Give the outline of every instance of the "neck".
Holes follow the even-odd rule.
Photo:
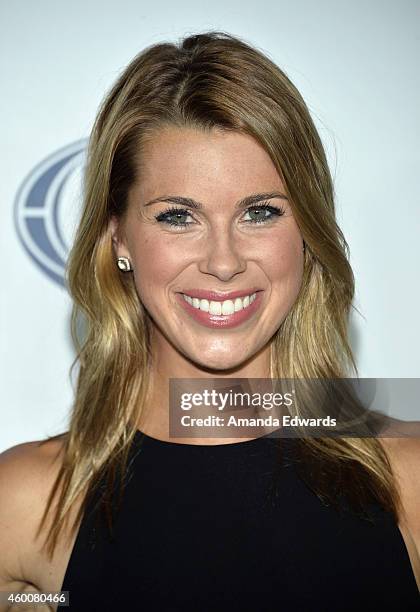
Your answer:
[[[199,392],[200,380],[194,385],[193,379],[205,379],[210,382],[205,387],[226,392],[229,382],[234,383],[234,379],[270,379],[270,347],[267,347],[257,355],[236,367],[223,370],[211,370],[189,360],[184,356],[173,350],[159,351],[155,346],[152,355],[149,379],[148,401],[137,428],[151,437],[161,440],[187,444],[210,445],[238,443],[255,438],[251,437],[221,437],[220,432],[217,437],[201,437],[200,432],[200,427],[188,427],[188,437],[170,436],[170,384],[173,393],[182,387],[184,392]],[[173,379],[192,379],[190,385],[188,380],[184,381]]]

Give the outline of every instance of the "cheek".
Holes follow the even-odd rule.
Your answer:
[[[293,303],[296,298],[301,286],[303,276],[304,262],[304,258],[300,241],[294,241],[292,242],[282,243],[281,246],[266,253],[266,264],[265,269],[274,291],[280,291],[283,300]]]
[[[134,252],[134,277],[137,290],[142,301],[147,302],[153,301],[163,293],[166,287],[174,278],[181,264],[179,257],[175,256],[174,249],[160,240],[155,240],[151,237],[143,240],[138,240]]]

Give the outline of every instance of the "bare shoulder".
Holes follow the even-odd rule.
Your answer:
[[[0,589],[11,590],[21,590],[24,585],[33,584],[33,568],[39,558],[40,542],[36,541],[34,535],[45,507],[48,496],[60,466],[63,453],[65,435],[47,440],[39,440],[18,444],[0,453],[0,549],[2,553],[0,563]]]
[[[399,486],[405,511],[410,522],[411,527],[420,538],[420,421],[404,421],[392,418],[389,422],[388,427],[383,431],[378,439],[386,451]]]
[[[409,520],[411,528],[420,539],[420,435],[409,435],[405,437],[384,437],[379,439],[386,451],[399,486],[406,517]]]
[[[17,444],[0,453],[0,497],[2,501],[0,508],[6,512],[8,508],[17,510],[21,505],[23,500],[29,501],[31,499],[35,502],[38,495],[52,484],[52,479],[57,473],[60,466],[64,448],[64,437],[46,440],[39,440]]]
[[[417,432],[418,423],[408,423],[400,422],[395,424],[400,433],[397,434],[395,428],[392,432],[392,437],[382,437],[378,439],[386,451],[399,488],[402,508],[399,517],[399,527],[407,547],[414,573],[420,591],[420,436]]]
[[[39,468],[46,467],[52,462],[58,461],[62,453],[65,439],[64,433],[60,436],[56,436],[50,439],[31,441],[17,444],[0,453],[0,476],[2,477],[5,471],[22,471],[22,468],[29,469],[32,475],[39,474]]]

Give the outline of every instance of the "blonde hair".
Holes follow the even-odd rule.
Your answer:
[[[143,145],[162,126],[190,127],[207,131],[217,128],[249,134],[267,150],[281,177],[306,246],[302,287],[297,299],[272,341],[272,375],[281,378],[339,378],[357,370],[348,340],[348,319],[354,294],[354,278],[348,258],[348,245],[335,219],[334,190],[323,146],[303,98],[284,72],[263,53],[242,40],[224,32],[212,31],[187,37],[177,44],[164,43],[149,46],[130,62],[103,101],[93,128],[89,143],[84,186],[84,206],[67,267],[68,289],[73,299],[72,334],[78,354],[72,366],[79,365],[75,399],[68,432],[64,434],[64,459],[54,485],[40,526],[40,530],[56,495],[58,499],[46,541],[51,556],[73,503],[79,495],[92,491],[102,477],[107,476],[107,509],[117,473],[124,474],[129,448],[148,396],[150,344],[148,333],[148,315],[137,295],[132,274],[123,274],[116,266],[109,226],[110,215],[124,216],[127,205],[127,194],[141,166]],[[303,440],[302,448],[322,465],[322,477],[311,481],[317,496],[327,500],[334,496],[334,486],[341,482],[362,506],[366,499],[361,492],[369,490],[384,507],[396,515],[399,499],[390,464],[384,450],[376,438],[311,438]],[[72,527],[76,527],[87,504],[87,493]]]

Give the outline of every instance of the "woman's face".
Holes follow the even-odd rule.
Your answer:
[[[141,173],[129,194],[127,215],[120,223],[113,217],[111,224],[116,255],[130,258],[138,294],[152,321],[154,347],[161,359],[174,350],[198,366],[218,370],[235,368],[267,347],[297,298],[303,275],[303,242],[289,203],[285,198],[283,184],[268,154],[252,137],[238,133],[213,132],[209,135],[196,130],[171,127],[160,130],[144,148]],[[230,292],[239,292],[244,297],[226,301]],[[205,292],[221,292],[219,296],[209,296]],[[190,295],[192,304],[186,301],[183,294]],[[241,205],[241,200],[254,197]],[[244,296],[254,295],[249,302]],[[269,208],[257,208],[265,204]]]

